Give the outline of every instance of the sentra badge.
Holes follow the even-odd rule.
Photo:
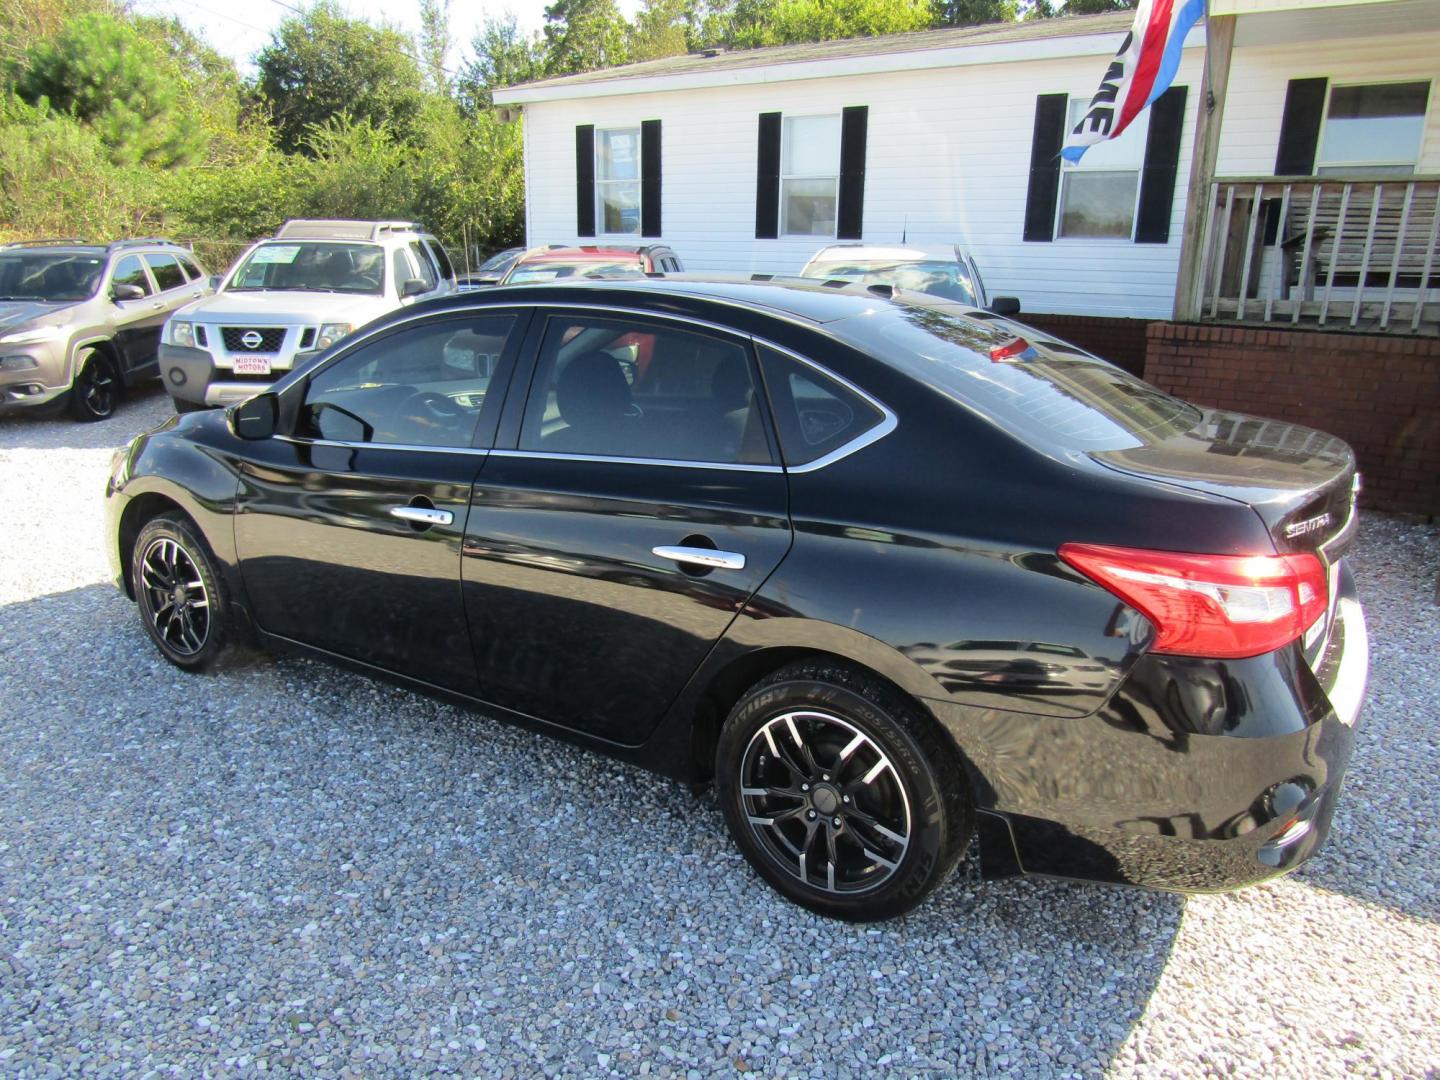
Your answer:
[[[1328,512],[1302,521],[1292,523],[1285,528],[1286,539],[1294,539],[1323,529],[1331,523],[1331,514]]]

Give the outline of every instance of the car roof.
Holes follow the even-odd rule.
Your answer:
[[[597,261],[612,260],[618,257],[638,257],[647,249],[636,246],[604,246],[586,245],[580,246],[540,249],[524,256],[521,261],[527,264],[555,261],[573,262],[578,261]]]
[[[855,244],[828,245],[816,253],[811,259],[811,263],[837,262],[852,261],[858,258],[904,261],[908,260],[939,259],[954,261],[958,245],[950,244],[890,245]]]
[[[486,304],[522,299],[531,303],[546,297],[558,306],[578,302],[604,302],[622,306],[627,302],[668,298],[725,304],[739,303],[774,315],[819,325],[863,315],[918,306],[935,307],[937,301],[922,294],[907,292],[897,299],[886,286],[870,287],[845,282],[772,275],[712,274],[669,274],[642,277],[591,279],[568,278],[561,282],[543,282],[503,285],[483,293]],[[988,321],[989,313],[946,302],[946,312]],[[455,307],[476,303],[476,293],[468,293]],[[448,305],[450,300],[436,300],[436,305]]]

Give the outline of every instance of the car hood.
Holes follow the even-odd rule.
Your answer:
[[[392,309],[395,305],[382,296],[300,291],[267,290],[252,292],[224,291],[191,303],[176,313],[176,317],[189,317],[206,322],[243,321],[245,325],[288,325],[317,322],[343,322],[359,326]]]
[[[70,306],[71,302],[26,301],[0,302],[0,333],[19,328],[44,316],[59,312]]]

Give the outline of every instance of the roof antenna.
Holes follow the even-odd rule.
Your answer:
[[[908,241],[908,214],[906,214],[902,226],[902,245],[905,245]]]

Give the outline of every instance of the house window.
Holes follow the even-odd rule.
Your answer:
[[[841,117],[835,116],[784,117],[781,153],[781,235],[834,237],[836,233],[841,147]]]
[[[1063,161],[1056,236],[1068,238],[1113,238],[1130,240],[1133,235],[1142,166],[1145,153],[1147,124],[1135,121],[1119,137],[1090,146],[1078,163]],[[1082,120],[1090,104],[1089,98],[1070,98],[1067,131],[1072,131]]]
[[[612,235],[641,235],[641,136],[639,127],[596,131],[595,140],[595,187],[596,211],[601,233]]]
[[[1419,160],[1430,88],[1428,81],[1371,85],[1339,85],[1331,88],[1322,131],[1322,142],[1317,164],[1317,175],[1356,172],[1412,174]]]

